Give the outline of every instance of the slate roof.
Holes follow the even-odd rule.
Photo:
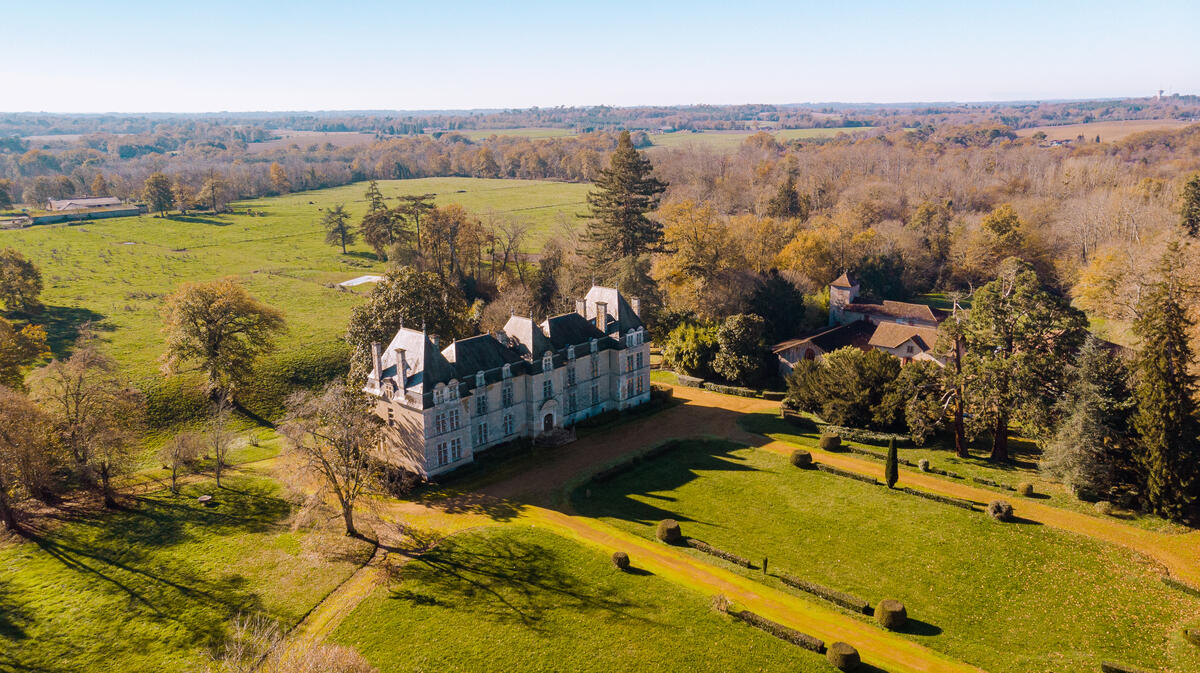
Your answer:
[[[470,389],[474,388],[477,374],[482,369],[485,373],[485,382],[490,383],[498,381],[502,378],[502,367],[508,363],[514,374],[520,373],[520,369],[527,364],[514,349],[503,344],[490,334],[483,334],[454,342],[442,351],[442,355],[452,366],[456,378]]]
[[[541,326],[534,322],[530,317],[512,316],[504,326],[503,331],[518,342],[512,345],[520,355],[540,359],[546,350],[552,349],[550,341],[543,332]]]
[[[869,341],[869,345],[885,348],[895,348],[910,340],[925,351],[932,350],[936,343],[937,337],[937,329],[932,327],[885,322],[877,326]]]
[[[808,336],[783,342],[773,348],[773,353],[779,353],[795,347],[810,344],[817,346],[822,352],[830,352],[846,346],[852,346],[866,349],[869,345],[875,326],[866,320],[860,320],[836,326]]]
[[[880,303],[852,303],[845,305],[844,311],[869,315],[876,315],[898,319],[918,320],[935,323],[939,322],[945,317],[945,313],[940,311],[936,312],[928,305],[888,300],[884,300]]]
[[[838,278],[831,283],[832,286],[843,288],[850,288],[859,283],[853,272],[845,271]]]
[[[606,323],[605,333],[610,335],[615,334],[625,334],[630,330],[634,330],[644,327],[643,323],[623,297],[616,289],[597,286],[593,286],[585,296],[587,318],[594,321],[597,315],[596,302],[603,302],[607,304],[606,311],[609,317]]]
[[[454,369],[423,331],[401,328],[382,354],[381,363],[383,368],[381,379],[394,378],[398,375],[398,356],[397,349],[404,349],[407,362],[407,383],[406,387],[409,391],[428,392],[439,382],[446,382],[455,377]]]
[[[579,346],[585,344],[589,344],[592,339],[605,339],[605,335],[595,326],[594,322],[587,319],[577,313],[569,313],[548,318],[542,325],[543,330],[547,335],[552,348],[556,350],[564,349],[570,346]]]

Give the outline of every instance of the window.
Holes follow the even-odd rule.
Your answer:
[[[486,389],[480,388],[475,394],[477,399],[476,406],[476,414],[481,415],[486,414],[488,410],[488,402]]]
[[[634,390],[635,382],[633,377],[629,377],[626,381],[626,399],[632,398],[634,395]]]
[[[481,446],[487,443],[488,439],[488,426],[487,422],[480,422],[477,427],[475,446]]]
[[[511,377],[511,365],[505,364],[502,369],[502,377],[506,379]]]
[[[644,378],[640,375],[636,377],[636,392],[639,396],[644,393]]]
[[[439,413],[435,415],[435,434],[441,434],[445,433],[447,429],[446,422],[446,415],[443,413]]]
[[[568,394],[568,401],[567,405],[568,413],[575,413],[577,409],[577,405],[576,392],[572,389]]]
[[[593,354],[591,357],[591,377],[596,378],[599,374],[599,358],[598,354]]]
[[[444,399],[444,390],[440,388],[435,389],[433,394],[434,404],[441,404]]]
[[[906,347],[906,353],[911,354],[914,352],[914,348],[911,344]]]
[[[636,369],[642,369],[644,365],[643,364],[643,353],[639,351],[636,354]]]
[[[449,461],[449,455],[447,449],[447,445],[444,441],[437,445],[437,465],[440,466],[446,465]]]
[[[506,383],[502,389],[502,406],[506,408],[513,406],[513,388],[511,383]]]
[[[455,438],[450,443],[450,455],[451,461],[457,461],[462,459],[462,447],[460,438]]]
[[[476,375],[476,381],[475,385],[478,388],[484,387],[486,383],[484,370],[480,370]]]
[[[626,371],[633,371],[634,367],[634,358],[632,354],[628,354],[626,357]]]
[[[512,414],[505,414],[503,418],[503,427],[504,435],[507,436],[512,435],[514,431],[514,422]]]
[[[553,358],[551,353],[547,352],[543,358],[542,369],[543,367],[543,372],[548,373],[553,369]]]
[[[553,396],[553,382],[548,376],[543,382],[543,399],[551,399]]]
[[[394,426],[395,422],[394,421],[394,412],[393,408],[389,405],[387,411],[388,418],[387,421],[389,426]]]
[[[455,381],[450,384],[449,391],[449,399],[453,400],[459,398],[458,391],[458,383]]]
[[[594,406],[599,404],[599,389],[598,385],[594,384],[591,387],[591,404]]]
[[[569,360],[574,360],[575,358],[575,348],[573,345],[568,347],[568,354],[567,356]]]
[[[576,383],[576,368],[573,362],[568,365],[567,372],[567,386],[574,386]]]
[[[450,430],[455,430],[459,428],[459,413],[458,409],[451,409],[449,413],[449,422]]]

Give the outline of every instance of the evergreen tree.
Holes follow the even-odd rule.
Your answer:
[[[796,181],[794,173],[788,172],[784,180],[779,186],[776,193],[768,202],[765,214],[769,217],[784,219],[804,218],[805,214],[796,186]]]
[[[322,225],[326,232],[325,243],[332,245],[340,245],[344,255],[347,251],[347,245],[355,241],[357,233],[348,226],[349,215],[341,203],[327,210],[322,220]]]
[[[888,449],[885,466],[885,480],[888,488],[894,488],[899,476],[898,450],[894,439],[889,440]]]
[[[368,185],[365,195],[368,205],[367,216],[380,211],[386,210],[386,204],[383,196],[378,187],[377,181],[371,180]]]
[[[1137,408],[1134,423],[1138,435],[1136,457],[1145,475],[1147,500],[1155,512],[1173,519],[1181,519],[1194,512],[1200,492],[1200,424],[1197,420],[1195,398],[1197,391],[1196,377],[1189,371],[1194,356],[1187,337],[1192,324],[1185,313],[1188,306],[1181,274],[1184,270],[1182,251],[1177,244],[1171,244],[1158,269],[1159,279],[1144,296],[1134,328],[1142,343],[1137,365],[1139,379],[1135,393]]]
[[[1183,188],[1182,198],[1181,223],[1186,232],[1192,237],[1200,237],[1200,172],[1195,172],[1186,181]]]
[[[651,175],[653,165],[634,148],[628,130],[620,134],[617,148],[612,155],[609,167],[602,170],[595,183],[597,189],[589,193],[590,219],[586,236],[591,259],[598,266],[650,252],[662,237],[662,224],[648,218],[646,214],[655,209],[667,185]]]
[[[718,348],[712,367],[716,374],[737,385],[754,385],[760,381],[765,371],[766,356],[769,352],[763,339],[765,323],[761,317],[753,314],[739,314],[728,317],[717,331],[716,337]]]
[[[1071,382],[1064,396],[1056,406],[1056,416],[1062,419],[1044,448],[1040,465],[1041,469],[1061,480],[1077,493],[1086,492],[1102,494],[1117,486],[1132,486],[1138,481],[1131,451],[1132,418],[1134,403],[1129,385],[1129,368],[1123,358],[1117,357],[1097,339],[1089,337],[1080,351],[1069,373]]]

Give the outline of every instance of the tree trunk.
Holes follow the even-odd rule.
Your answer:
[[[170,489],[173,494],[178,494],[177,481],[177,466],[173,464],[171,470],[171,485]]]
[[[103,465],[100,471],[101,484],[104,506],[107,508],[114,508],[118,506],[111,488],[109,469],[107,465]]]
[[[0,491],[0,521],[2,521],[6,529],[10,531],[17,531],[19,527],[17,523],[15,513],[9,500],[6,494]]]
[[[215,476],[216,484],[217,488],[221,488],[222,459],[217,455],[215,465]]]
[[[1009,459],[1008,448],[1008,423],[1009,417],[1008,412],[1005,410],[998,413],[995,426],[993,432],[993,444],[990,458],[994,461],[1006,461]]]
[[[969,447],[965,435],[965,429],[963,407],[960,388],[959,397],[954,407],[953,430],[955,443],[956,455],[961,458],[965,458],[969,457]]]
[[[353,520],[353,507],[346,503],[342,503],[342,510],[347,536],[357,536],[358,534],[355,528]]]

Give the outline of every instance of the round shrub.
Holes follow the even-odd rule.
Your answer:
[[[834,434],[823,434],[819,440],[819,449],[826,451],[838,451],[841,446],[841,440],[839,436]]]
[[[1019,495],[1024,497],[1028,497],[1032,496],[1034,492],[1034,488],[1032,484],[1028,482],[1022,482],[1017,485],[1016,490]]]
[[[836,668],[843,671],[851,671],[856,669],[860,663],[860,658],[856,649],[849,644],[841,641],[837,641],[829,645],[827,649],[827,660]]]
[[[1197,646],[1200,646],[1200,629],[1190,628],[1183,630],[1184,638],[1190,643]]]
[[[930,463],[928,459],[920,459],[918,462],[918,468],[923,472],[930,472]]]
[[[792,452],[790,459],[792,465],[799,468],[810,468],[813,464],[811,453],[805,450],[798,449]]]
[[[626,552],[618,551],[613,553],[612,558],[612,562],[615,567],[620,570],[623,571],[627,570],[630,566],[630,558]]]
[[[1113,506],[1111,502],[1107,501],[1099,501],[1094,504],[1094,508],[1096,512],[1102,515],[1111,515],[1113,511]]]
[[[656,532],[656,537],[660,540],[669,544],[675,544],[681,542],[683,537],[678,522],[672,519],[667,519],[659,522]]]
[[[987,511],[988,515],[998,521],[1007,522],[1012,520],[1014,511],[1011,504],[1002,500],[995,500],[988,504]]]
[[[885,628],[893,631],[897,631],[903,629],[907,622],[907,615],[905,606],[899,601],[894,599],[887,599],[882,601],[876,606],[874,614],[876,621]]]

